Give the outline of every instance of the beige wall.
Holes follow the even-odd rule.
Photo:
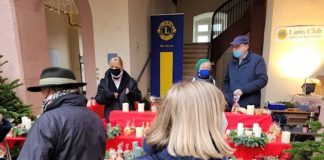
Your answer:
[[[222,4],[227,0],[178,0],[178,4],[176,10],[179,13],[184,13],[184,43],[192,43],[193,29],[193,17],[200,14],[208,12],[213,12]]]
[[[267,86],[264,91],[264,96],[263,100],[276,101],[283,100],[290,101],[294,94],[301,93],[301,86],[303,83],[306,75],[302,75],[303,71],[310,68],[315,63],[319,63],[319,65],[313,69],[313,73],[309,77],[315,77],[318,75],[323,75],[324,69],[324,40],[282,41],[284,42],[276,40],[276,29],[284,26],[305,25],[324,25],[324,12],[323,8],[324,4],[324,0],[268,0],[266,26],[265,30],[264,49],[263,54],[267,64],[268,68],[269,81]],[[305,60],[308,59],[313,63],[309,63]]]
[[[138,77],[149,55],[150,51],[150,16],[154,14],[158,14],[175,13],[175,6],[172,1],[158,0],[141,0],[141,3],[138,3],[138,0],[129,0],[129,28],[130,56],[131,60],[130,62],[131,68],[130,72],[135,79]],[[141,91],[143,96],[145,96],[150,86],[150,63],[149,63],[138,85]]]
[[[123,59],[124,63],[124,69],[129,72],[130,70],[130,54],[129,27],[128,0],[89,0],[90,5],[92,13],[93,21],[94,41],[95,47],[96,67],[98,68],[97,73],[97,83],[99,83],[100,78],[103,78],[105,71],[109,68],[107,60],[107,53],[116,53]]]
[[[159,0],[89,0],[93,17],[94,35],[95,47],[97,74],[97,83],[99,83],[100,78],[103,78],[105,72],[108,68],[107,61],[107,53],[116,53],[124,60],[124,68],[135,80],[139,75],[141,70],[144,65],[150,51],[150,15],[157,14],[172,13],[175,11],[175,7],[171,1]],[[145,97],[150,84],[149,78],[150,72],[150,66],[147,67],[139,85],[139,87]]]
[[[8,77],[11,80],[19,78],[24,85],[18,88],[16,92],[26,104],[32,104],[34,113],[38,113],[41,109],[40,105],[41,103],[41,94],[26,92],[26,87],[34,85],[38,85],[40,72],[44,68],[49,66],[49,60],[47,42],[47,37],[44,5],[43,1],[35,0],[31,0],[27,1],[23,0],[0,0],[0,18],[2,21],[0,24],[0,31],[1,35],[0,44],[0,54],[4,54],[6,59],[10,61],[3,69],[5,71],[4,76]]]
[[[49,9],[45,9],[46,18],[47,26],[48,39],[48,43],[49,53],[51,50],[55,50],[58,52],[59,62],[59,67],[67,68],[70,69],[71,67],[69,52],[69,41],[68,37],[69,31],[69,26],[67,22],[67,18],[65,14],[61,14],[55,13],[52,11],[47,10]]]
[[[77,80],[80,80],[80,76],[79,49],[79,34],[78,36],[79,29],[75,27],[70,26],[68,22],[68,19],[66,14],[59,14],[55,12],[45,9],[46,19],[47,24],[48,44],[48,53],[49,55],[52,50],[54,50],[59,53],[58,54],[59,63],[59,67],[67,68],[72,70],[76,76]]]

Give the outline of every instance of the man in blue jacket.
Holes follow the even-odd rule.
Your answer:
[[[244,35],[239,35],[230,43],[233,48],[233,58],[228,62],[228,66],[227,71],[224,82],[223,91],[229,107],[230,109],[234,104],[245,108],[249,105],[255,105],[256,108],[260,107],[261,90],[267,83],[268,79],[266,67],[264,60],[262,57],[248,50],[249,48],[249,38]],[[234,96],[239,98],[238,103],[234,103]]]

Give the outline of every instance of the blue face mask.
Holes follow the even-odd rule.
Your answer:
[[[203,69],[199,71],[199,77],[204,78],[208,78],[210,74],[210,70],[204,69]]]
[[[233,52],[233,56],[236,58],[238,58],[244,53],[239,49]]]

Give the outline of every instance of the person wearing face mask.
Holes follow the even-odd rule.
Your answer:
[[[109,120],[109,115],[112,110],[122,110],[122,103],[129,102],[129,110],[135,110],[134,103],[136,101],[140,101],[142,97],[141,92],[138,88],[137,83],[123,68],[123,60],[119,57],[114,57],[109,61],[110,68],[105,72],[105,77],[100,80],[100,84],[98,86],[97,93],[95,97],[96,101],[100,104],[105,105],[105,110],[104,115],[107,120]]]
[[[211,62],[207,59],[203,58],[203,59],[198,60],[195,66],[196,75],[195,76],[192,81],[200,80],[202,81],[209,82],[215,85],[216,85],[216,82],[211,75]]]
[[[37,86],[28,87],[27,90],[31,92],[40,92],[44,97],[42,105],[43,112],[40,116],[34,123],[28,132],[26,141],[23,146],[18,158],[18,160],[75,160],[104,159],[106,139],[106,132],[102,123],[102,120],[93,112],[86,107],[87,101],[86,97],[80,93],[79,88],[86,85],[87,83],[77,82],[75,76],[71,70],[58,67],[50,67],[43,70],[40,76],[39,85]]]
[[[234,106],[232,105],[237,105],[245,108],[249,105],[255,105],[256,108],[260,107],[261,89],[267,85],[268,79],[265,61],[262,57],[256,54],[249,51],[249,39],[246,35],[241,35],[234,38],[234,40],[230,43],[233,49],[233,57],[228,63],[227,71],[224,82],[223,91],[228,104],[228,109]],[[235,104],[234,101],[234,96],[235,98]]]

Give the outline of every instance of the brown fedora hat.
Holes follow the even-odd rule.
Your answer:
[[[50,67],[43,70],[40,76],[39,85],[37,86],[32,86],[27,88],[28,91],[33,92],[40,92],[42,87],[53,87],[74,88],[81,87],[86,85],[86,83],[81,82],[77,82],[74,74],[71,70],[63,68],[57,67]]]

